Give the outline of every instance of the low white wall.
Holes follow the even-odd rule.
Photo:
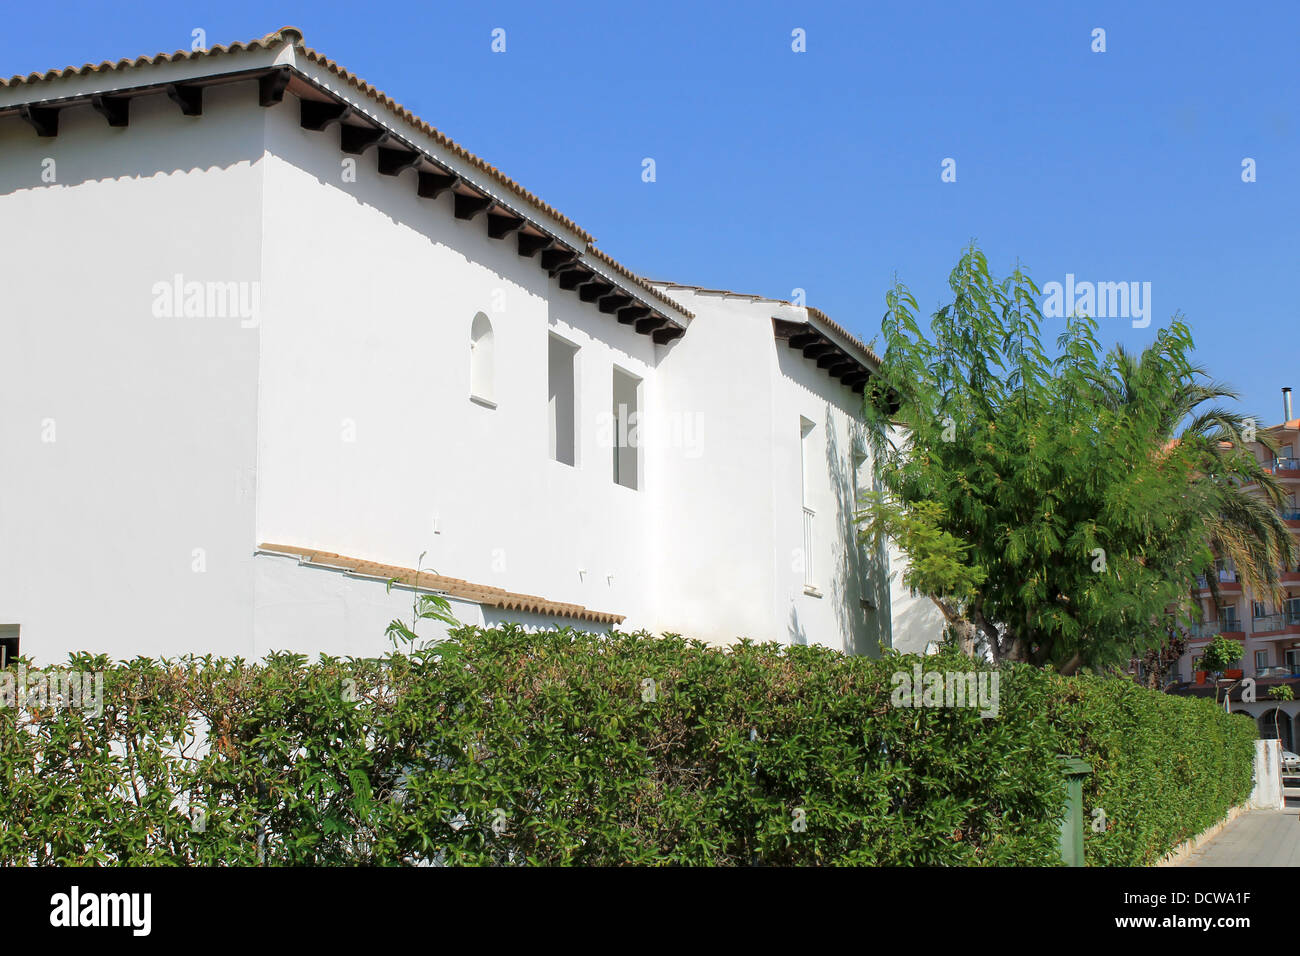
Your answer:
[[[345,571],[299,564],[296,557],[258,553],[255,563],[254,657],[260,657],[271,651],[290,651],[299,653],[365,657],[377,657],[395,649],[384,631],[395,618],[411,623],[413,591],[396,586],[389,592],[385,581],[355,576]],[[478,604],[449,598],[454,616],[465,624],[483,625],[483,617]],[[447,635],[447,626],[435,621],[425,620],[415,629],[422,639],[441,639]]]
[[[1285,805],[1281,775],[1281,748],[1278,740],[1257,740],[1254,769],[1254,786],[1250,800],[1250,807],[1257,809],[1283,809]]]

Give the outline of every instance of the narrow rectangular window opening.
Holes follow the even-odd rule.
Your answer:
[[[639,468],[639,400],[641,379],[616,367],[613,371],[612,401],[613,405],[613,479],[616,484],[635,490],[640,487]]]
[[[576,422],[577,414],[576,389],[576,359],[578,347],[551,334],[548,349],[548,416],[550,457],[555,461],[574,467],[577,462]]]
[[[20,624],[2,624],[0,628],[0,670],[10,665],[12,661],[20,655]]]
[[[814,530],[815,512],[811,504],[811,492],[812,436],[815,426],[813,422],[801,416],[800,421],[800,450],[803,541],[804,593],[817,594],[814,558],[815,550]]]

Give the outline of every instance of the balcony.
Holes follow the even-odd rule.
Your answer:
[[[1300,480],[1300,458],[1292,457],[1282,457],[1263,464],[1263,469],[1271,473],[1277,477]]]
[[[1252,620],[1252,632],[1255,636],[1295,634],[1300,633],[1300,609],[1293,609],[1282,612],[1256,617]]]
[[[1245,635],[1240,621],[1235,618],[1227,618],[1218,620],[1189,625],[1189,639],[1194,640],[1209,640],[1220,634],[1233,639],[1244,640]]]
[[[1220,591],[1240,591],[1241,586],[1235,569],[1225,569],[1217,570],[1216,575]],[[1209,590],[1209,583],[1205,575],[1198,575],[1197,580],[1197,590]]]

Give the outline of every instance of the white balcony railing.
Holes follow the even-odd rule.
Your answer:
[[[813,528],[815,512],[806,506],[803,509],[803,523],[804,579],[805,588],[813,588],[815,584],[814,561],[814,543]]]

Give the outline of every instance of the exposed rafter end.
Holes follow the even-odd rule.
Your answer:
[[[819,369],[830,370],[846,361],[846,357],[843,352],[836,349],[829,349],[818,358],[816,364]]]
[[[59,109],[54,107],[42,107],[26,105],[19,108],[19,114],[23,120],[33,127],[40,137],[50,138],[58,136],[58,127]]]
[[[579,256],[576,250],[564,248],[550,248],[542,252],[540,261],[541,267],[553,276],[575,262]]]
[[[521,256],[532,257],[539,252],[550,248],[556,244],[557,240],[549,236],[521,232],[518,235],[518,251]]]
[[[582,267],[575,265],[574,267],[558,274],[557,278],[559,287],[566,291],[575,291],[593,278],[594,274]]]
[[[617,313],[617,319],[620,324],[629,325],[633,324],[649,315],[651,311],[649,307],[638,304],[634,304],[629,306],[619,309]]]
[[[341,122],[352,115],[352,107],[342,103],[322,102],[304,99],[300,99],[300,124],[302,128],[313,131],[324,131],[331,123]]]
[[[593,303],[613,291],[615,287],[610,283],[601,279],[594,279],[580,287],[579,294],[580,300],[587,303]]]
[[[667,318],[653,312],[649,317],[640,319],[635,322],[635,331],[640,334],[650,334],[659,330],[670,324]]]
[[[193,84],[167,84],[165,88],[166,95],[179,107],[184,116],[201,116],[203,111],[203,87]]]
[[[520,229],[527,222],[523,218],[506,215],[490,215],[488,221],[488,234],[490,238],[499,240],[504,239],[514,232]]]
[[[390,176],[395,176],[408,169],[416,167],[423,161],[423,156],[418,152],[410,150],[390,148],[381,146],[378,150],[378,172],[383,175]]]
[[[129,126],[129,107],[130,101],[128,97],[97,94],[92,96],[91,103],[94,110],[104,116],[110,127],[123,128]]]
[[[783,341],[792,349],[799,351],[804,358],[815,362],[818,368],[825,371],[833,378],[857,393],[862,394],[872,373],[862,360],[833,341],[810,323],[792,321],[773,317],[773,329],[776,341]]]
[[[341,148],[343,152],[353,155],[362,155],[370,148],[384,144],[391,139],[391,134],[385,129],[342,125],[341,130]]]
[[[418,176],[417,195],[423,198],[436,198],[443,192],[452,188],[461,181],[457,175],[435,172],[419,171]]]
[[[598,308],[600,312],[613,315],[619,312],[619,310],[633,303],[633,298],[616,289],[613,293],[605,296],[598,300]]]
[[[279,104],[282,100],[291,78],[291,71],[289,67],[283,66],[275,69],[259,78],[259,106],[267,107]]]
[[[489,196],[454,193],[454,214],[456,218],[467,221],[472,220],[481,213],[488,211],[496,205],[495,201]]]
[[[669,325],[659,328],[651,333],[652,341],[656,344],[666,344],[684,335],[685,330],[681,327],[676,325]]]

